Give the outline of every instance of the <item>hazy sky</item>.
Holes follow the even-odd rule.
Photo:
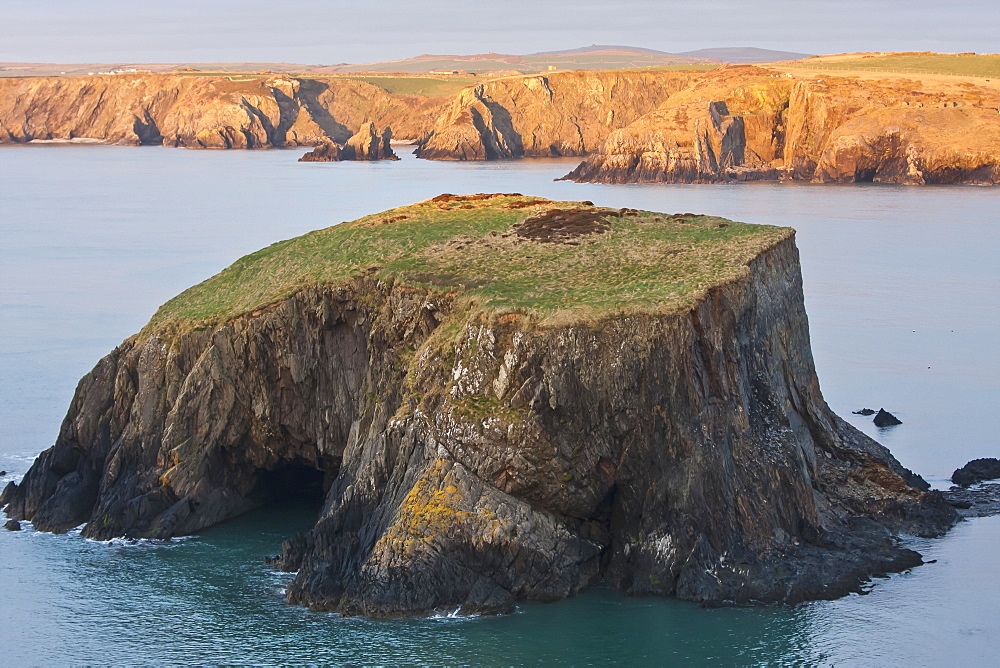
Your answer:
[[[706,0],[699,2],[640,0],[438,0],[372,0],[361,2],[306,0],[177,0],[154,3],[114,0],[0,0],[0,61],[75,62],[278,61],[323,64],[405,58],[422,53],[467,54],[491,51],[519,54],[597,44],[621,44],[673,51],[726,46],[749,46],[811,53],[914,50],[1000,52],[1000,2],[993,0]]]

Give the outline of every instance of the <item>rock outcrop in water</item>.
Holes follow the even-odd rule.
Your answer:
[[[322,508],[315,528],[284,543],[281,565],[298,573],[288,590],[290,601],[351,615],[398,616],[461,608],[463,613],[507,611],[517,599],[558,600],[602,580],[630,593],[671,595],[706,603],[804,600],[836,597],[858,588],[869,576],[916,566],[920,555],[897,545],[896,532],[937,535],[955,520],[954,510],[881,447],[832,413],[823,400],[814,371],[792,230],[736,224],[711,217],[618,210],[511,195],[443,196],[264,248],[168,303],[144,330],[109,354],[81,381],[55,446],[43,452],[20,484],[7,486],[0,501],[13,519],[30,519],[39,530],[64,531],[85,522],[85,537],[172,536],[195,532],[259,505],[291,495],[321,494]]]
[[[342,156],[343,149],[342,145],[335,143],[327,143],[316,147],[299,158],[298,162],[339,162],[348,158]]]
[[[567,179],[585,182],[715,182],[785,178],[821,182],[884,182],[914,184],[953,183],[1000,184],[1000,93],[968,82],[954,89],[926,92],[917,81],[877,82],[831,76],[794,81],[771,70],[749,66],[725,68],[709,73],[666,101],[661,107],[608,137],[602,148],[567,175]]]
[[[962,487],[967,487],[987,480],[1000,479],[1000,461],[996,458],[981,458],[972,460],[959,469],[955,470],[951,477],[952,482]]]
[[[380,133],[374,124],[370,122],[365,125],[343,145],[332,143],[324,144],[300,157],[299,162],[332,162],[350,160],[363,160],[367,161],[382,160],[399,160],[391,148],[392,129],[387,127]]]
[[[345,146],[353,156],[354,160],[399,160],[391,148],[392,129],[387,126],[380,132],[373,122],[368,122],[362,126],[358,132],[348,140]]]
[[[256,148],[316,145],[332,141],[345,142],[370,120],[382,127],[391,123],[401,137],[416,139],[425,135],[443,100],[391,94],[365,82],[343,79],[321,81],[289,77],[201,76],[139,74],[110,76],[72,77],[0,78],[0,143],[39,140],[93,139],[115,144],[180,146],[190,148]]]

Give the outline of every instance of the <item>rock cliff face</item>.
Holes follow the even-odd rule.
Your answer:
[[[729,67],[708,74],[666,101],[660,108],[609,136],[603,147],[565,178],[578,181],[607,182],[710,182],[783,178],[824,182],[961,183],[1000,184],[1000,96],[995,91],[969,84],[925,90],[919,82],[873,82],[850,78],[827,77],[793,81],[771,70],[754,67]]]
[[[710,182],[783,178],[823,182],[972,183],[1000,183],[1000,93],[971,83],[925,85],[918,81],[872,81],[839,77],[792,78],[776,71],[752,66],[731,66],[708,72],[567,72],[496,79],[464,90],[452,99],[396,95],[365,82],[343,78],[311,79],[277,76],[265,79],[147,74],[83,77],[0,78],[0,143],[83,138],[132,145],[148,144],[197,148],[246,148],[348,144],[362,128],[392,126],[396,137],[420,143],[417,156],[430,159],[481,160],[561,156],[591,156],[565,178],[580,181],[615,182]]]
[[[372,121],[362,126],[360,130],[346,142],[346,146],[353,154],[355,160],[399,160],[391,148],[392,131],[390,127],[386,127],[380,132]]]
[[[462,91],[436,121],[429,135],[418,148],[417,157],[448,160],[487,160],[528,157],[581,156],[594,152],[611,131],[622,127],[657,107],[673,93],[683,88],[695,75],[689,72],[565,72],[541,76],[511,77],[487,82]]]
[[[870,111],[853,118],[837,128],[830,135],[812,173],[812,180],[820,182],[877,182],[919,184],[949,184],[953,183],[1000,184],[1000,116],[992,109],[973,108],[961,109],[955,108],[919,109],[882,109]],[[799,162],[808,168],[812,161],[802,156]]]
[[[283,253],[306,252],[338,234],[331,247],[363,242],[371,257],[327,260],[358,263],[348,279],[297,287],[285,297],[259,296],[261,307],[231,310],[216,325],[184,326],[161,317],[107,356],[81,381],[55,446],[43,452],[20,485],[9,485],[0,501],[13,519],[29,519],[41,530],[63,531],[83,523],[86,537],[171,536],[191,533],[274,499],[314,490],[324,499],[316,526],[285,543],[280,564],[298,573],[288,592],[290,601],[346,614],[397,616],[460,608],[464,613],[508,611],[518,599],[562,599],[602,579],[629,593],[671,595],[702,602],[794,601],[841,596],[872,576],[921,564],[919,555],[896,545],[895,531],[935,536],[955,521],[954,510],[882,448],[833,414],[822,399],[812,361],[796,250],[790,229],[765,232],[716,219],[609,210],[512,196],[444,197],[324,231],[249,256],[165,310],[198,314],[206,294],[225,299],[235,276],[251,282],[257,265]],[[460,257],[470,267],[499,255],[509,271],[542,255],[585,262],[592,271],[623,270],[612,311],[562,312],[540,319],[537,309],[488,307],[486,299],[541,304],[539,293],[484,274],[476,280],[447,269]],[[651,247],[674,281],[698,284],[673,306],[642,306],[639,272]],[[410,249],[402,258],[382,249],[397,232]],[[577,302],[607,292],[602,284],[573,290]],[[721,248],[742,253],[732,266],[719,264]],[[668,241],[695,228],[701,242]],[[665,241],[621,246],[636,234]],[[449,215],[446,234],[427,221]],[[417,264],[432,256],[439,270]],[[710,278],[691,268],[713,267]],[[546,286],[547,273],[530,284]]]
[[[369,121],[380,127],[392,126],[395,138],[416,141],[427,135],[436,119],[450,101],[448,97],[425,97],[413,95],[392,94],[378,87],[365,82],[347,79],[333,78],[324,80],[301,79],[300,96],[312,115],[327,131],[331,138],[342,143],[346,141]]]
[[[299,79],[283,76],[245,80],[216,77],[141,74],[137,75],[0,79],[0,143],[58,139],[90,138],[116,144],[180,146],[190,148],[260,148],[276,146],[305,146],[350,139],[368,120],[401,128],[401,137],[421,137],[430,129],[430,117],[444,102],[440,100],[394,95],[367,83],[344,79],[325,81]]]

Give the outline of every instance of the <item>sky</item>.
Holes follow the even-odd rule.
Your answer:
[[[360,63],[411,57],[422,53],[467,54],[490,52],[522,54],[600,44],[620,44],[674,52],[714,47],[749,46],[814,54],[866,51],[1000,52],[1000,3],[995,0],[753,0],[705,0],[701,2],[656,0],[379,0],[347,2],[343,0],[177,0],[155,3],[113,0],[0,0],[0,61],[43,62],[290,62],[310,64]]]

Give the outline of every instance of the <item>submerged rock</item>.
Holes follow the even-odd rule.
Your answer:
[[[868,408],[863,408],[856,411],[852,411],[853,414],[864,416],[870,416],[875,414],[876,412],[875,410]]]
[[[980,458],[969,462],[961,468],[954,471],[951,477],[952,482],[963,487],[966,487],[986,480],[990,480],[1000,478],[1000,460],[993,458]]]
[[[873,419],[874,424],[878,427],[882,428],[902,424],[902,422],[892,414],[884,410],[884,408],[880,408],[880,409]]]
[[[879,445],[832,413],[820,394],[810,348],[793,231],[741,224],[710,217],[611,209],[512,195],[445,196],[318,231],[248,257],[164,305],[147,327],[107,356],[81,382],[55,445],[44,452],[6,499],[11,517],[30,518],[40,530],[63,531],[85,522],[84,536],[171,536],[192,533],[296,490],[319,489],[323,505],[314,528],[285,542],[278,566],[298,573],[288,589],[289,601],[349,615],[400,616],[458,607],[465,613],[508,611],[518,599],[563,599],[602,579],[627,593],[672,595],[706,603],[788,602],[836,597],[858,589],[868,577],[918,565],[921,556],[896,544],[897,532],[937,536],[956,520],[955,510]]]

